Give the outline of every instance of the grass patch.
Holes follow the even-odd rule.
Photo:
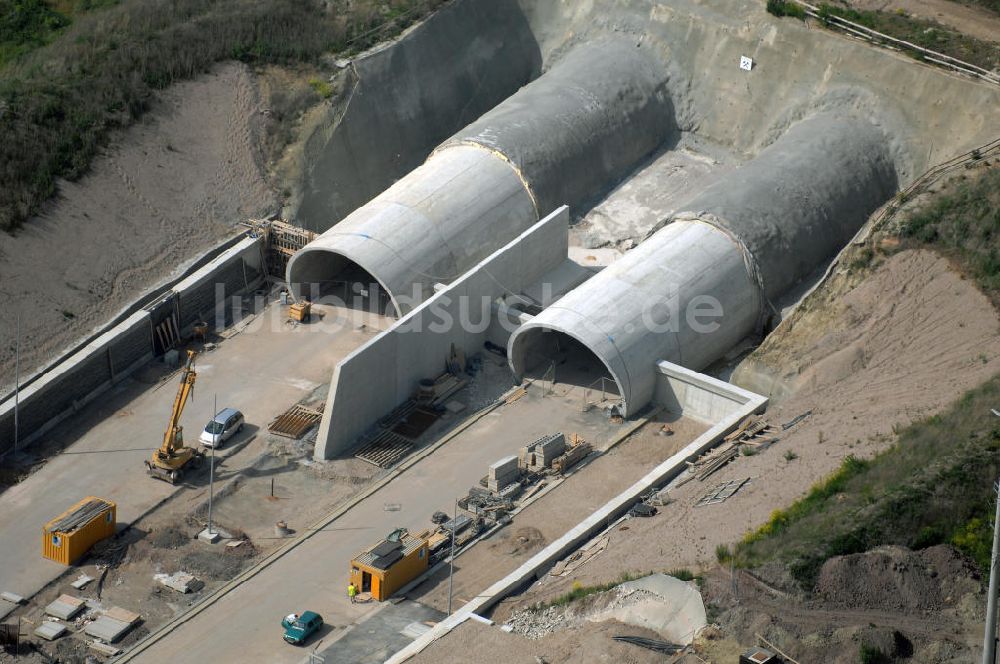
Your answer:
[[[958,31],[935,22],[916,18],[902,12],[860,11],[847,7],[825,3],[820,5],[820,19],[828,22],[831,17],[840,17],[868,28],[927,49],[936,51],[978,66],[990,70],[1000,65],[1000,46],[964,35]],[[905,52],[918,59],[924,59],[919,51],[909,49]]]
[[[328,82],[315,78],[309,80],[309,85],[315,93],[323,99],[327,99],[331,97],[333,93],[332,86]]]
[[[766,524],[748,534],[734,547],[733,556],[739,566],[756,566],[773,559],[783,561],[803,588],[811,588],[822,565],[829,557],[862,552],[879,545],[896,544],[918,549],[940,543],[951,543],[988,569],[991,538],[988,525],[992,511],[992,484],[1000,469],[1000,420],[989,412],[1000,400],[1000,375],[962,397],[946,413],[920,421],[900,430],[896,443],[871,461],[848,456],[837,471],[813,487],[805,497],[784,510],[776,510]]]
[[[57,178],[78,179],[114,130],[129,126],[151,107],[156,91],[208,71],[215,62],[235,59],[255,65],[304,63],[316,65],[324,53],[353,53],[394,35],[441,4],[444,0],[338,0],[323,3],[318,0],[179,0],[63,1],[64,14],[41,0],[0,0],[0,179],[0,230],[13,230],[55,193]],[[324,97],[328,86],[319,80],[315,92]]]
[[[1000,168],[993,167],[968,176],[963,175],[951,190],[934,197],[931,202],[907,217],[903,222],[901,233],[908,240],[930,245],[943,251],[957,262],[963,270],[975,279],[979,287],[996,303],[1000,303]]]
[[[578,600],[593,594],[605,592],[623,583],[647,576],[650,572],[643,574],[635,574],[628,572],[622,572],[617,581],[615,581],[589,586],[584,585],[577,581],[574,582],[570,591],[553,599],[547,603],[540,603],[533,608],[536,610],[542,610],[549,607],[557,607],[564,606]]]

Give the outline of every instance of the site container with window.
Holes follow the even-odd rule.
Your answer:
[[[115,534],[116,528],[116,506],[113,502],[91,496],[80,501],[59,516],[44,525],[42,540],[42,556],[64,565],[70,565],[83,556],[94,544]]]
[[[403,528],[391,532],[384,540],[356,556],[351,563],[350,580],[361,593],[370,593],[372,598],[378,601],[384,601],[401,588],[427,570],[429,565],[428,543],[425,539],[411,535]]]

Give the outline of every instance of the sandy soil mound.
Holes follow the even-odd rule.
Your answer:
[[[0,234],[0,335],[0,395],[13,388],[15,320],[20,312],[22,348],[21,367],[22,378],[107,321],[141,293],[159,283],[202,252],[236,232],[234,225],[250,216],[262,215],[275,209],[276,201],[267,183],[258,148],[259,127],[263,110],[250,71],[243,65],[227,64],[196,80],[178,84],[163,93],[159,106],[140,124],[123,134],[80,182],[60,182],[58,198],[41,217],[31,219],[14,235]]]
[[[877,609],[892,611],[939,611],[951,606],[955,598],[979,590],[978,572],[974,564],[949,546],[942,545],[915,552],[898,546],[882,547],[860,554],[832,558],[822,566],[815,593],[831,605],[848,608]]]

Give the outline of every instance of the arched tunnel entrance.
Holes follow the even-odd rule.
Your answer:
[[[518,332],[512,340],[510,351],[511,368],[518,377],[582,388],[583,399],[590,404],[622,401],[622,389],[617,379],[604,361],[582,342],[569,334],[545,327],[532,327]]]
[[[286,276],[289,287],[297,299],[305,298],[313,302],[321,302],[390,317],[398,317],[398,309],[390,294],[376,277],[348,257],[334,251],[306,248],[294,256],[289,263]]]

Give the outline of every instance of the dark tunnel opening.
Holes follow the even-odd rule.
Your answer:
[[[395,318],[399,315],[390,294],[377,278],[357,263],[336,252],[324,250],[302,251],[288,266],[287,282],[295,299],[302,299]]]

